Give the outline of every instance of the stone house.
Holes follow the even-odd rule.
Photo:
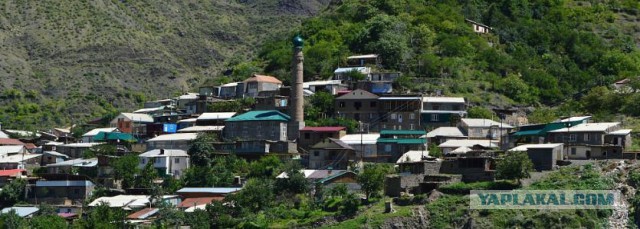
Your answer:
[[[380,105],[378,100],[379,96],[364,90],[358,89],[338,97],[335,100],[334,109],[338,118],[352,119],[364,123],[371,124],[379,122],[379,109]],[[369,125],[372,131],[377,131],[377,125]]]
[[[311,146],[327,138],[339,139],[345,135],[346,135],[346,128],[338,126],[331,126],[327,127],[305,127],[300,130],[300,137],[298,141],[298,146],[306,149]]]
[[[383,96],[378,99],[379,103],[379,114],[378,123],[375,122],[371,124],[372,129],[383,130],[422,130],[420,118],[421,107],[422,101],[421,97],[415,96]]]
[[[395,162],[406,152],[413,150],[426,150],[426,139],[420,137],[426,134],[425,131],[419,130],[382,130],[379,137],[376,142],[377,146],[377,157],[373,158],[365,158],[371,162],[386,162],[390,163]]]
[[[185,150],[173,149],[154,149],[138,155],[140,162],[138,167],[142,169],[149,163],[153,163],[153,167],[157,170],[159,175],[162,176],[166,175],[171,176],[175,178],[180,178],[189,167],[189,156]]]
[[[467,115],[467,107],[465,99],[461,97],[422,97],[422,104],[421,117],[423,126],[428,129],[432,129],[438,127],[455,126],[459,120]]]
[[[603,123],[585,123],[554,130],[548,132],[547,141],[551,143],[564,143],[565,150],[569,159],[612,158],[622,158],[624,150],[632,145],[631,133],[631,129],[621,129],[620,122],[605,122]]]
[[[224,138],[228,140],[259,140],[282,141],[287,141],[287,125],[290,119],[289,116],[281,112],[274,110],[269,110],[265,111],[252,111],[230,118],[225,121],[225,126],[223,133]]]
[[[245,89],[244,92],[245,97],[249,97],[253,98],[257,97],[260,92],[267,91],[277,91],[282,85],[283,82],[272,76],[258,75],[257,74],[243,81]]]
[[[309,169],[348,169],[352,164],[357,162],[358,159],[355,154],[355,151],[352,147],[338,139],[331,138],[327,138],[322,141],[312,146],[309,152]]]

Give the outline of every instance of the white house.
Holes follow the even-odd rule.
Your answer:
[[[147,141],[147,150],[160,149],[179,149],[187,151],[190,146],[190,142],[196,139],[198,134],[196,133],[178,133],[174,134],[167,134],[158,136]]]
[[[476,140],[466,139],[463,139],[459,140],[449,140],[437,146],[442,150],[443,154],[448,154],[457,149],[463,147],[471,148],[476,145],[479,145],[486,148],[495,148],[497,147],[497,143],[496,141],[488,140]]]
[[[490,139],[500,140],[501,136],[508,134],[514,127],[505,123],[497,122],[489,119],[463,118],[458,126],[470,139],[485,139],[492,138]]]
[[[177,178],[181,176],[185,170],[189,168],[189,156],[186,151],[177,149],[156,149],[154,150],[148,151],[139,155],[140,162],[139,164],[139,168],[143,168],[149,163],[153,163],[154,168],[155,168],[159,171],[161,175],[171,175]]]
[[[356,152],[357,157],[370,158],[377,158],[377,146],[376,144],[377,140],[381,135],[377,133],[372,134],[347,134],[340,138],[340,140],[352,147]],[[361,152],[364,151],[364,153]]]

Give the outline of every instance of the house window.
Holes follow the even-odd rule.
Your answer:
[[[339,107],[344,108],[345,106],[345,102],[339,102]]]
[[[146,162],[145,158],[142,158],[141,160],[141,164],[146,164]]]
[[[377,106],[377,102],[375,101],[371,101],[370,103],[370,107],[373,108]]]
[[[179,170],[174,170],[174,174],[175,176],[179,176],[180,174]]]
[[[439,104],[432,104],[432,110],[439,110],[440,106]]]
[[[390,152],[392,147],[391,144],[386,144],[384,149],[385,151],[386,152]]]
[[[305,139],[310,139],[310,133],[305,133],[304,136]]]
[[[571,155],[576,155],[577,153],[577,149],[575,148],[571,148]]]
[[[391,119],[394,120],[396,119],[396,114],[394,113],[393,112],[390,116]]]
[[[577,138],[576,134],[570,134],[569,137],[569,142],[574,142],[578,139]]]
[[[412,112],[409,116],[410,119],[413,120],[415,119],[415,114],[413,113]]]
[[[461,110],[461,106],[459,105],[452,105],[452,110],[457,110],[455,111]]]
[[[317,157],[318,157],[320,153],[318,152],[320,151],[314,151],[314,156]]]
[[[410,130],[414,130],[414,124],[410,124]]]
[[[435,121],[435,122],[439,121],[439,115],[437,114],[431,114],[431,121]]]
[[[80,190],[78,189],[74,189],[74,194],[78,195],[80,192]]]
[[[175,164],[180,163],[180,158],[175,158],[174,161],[174,163],[177,163]]]
[[[586,133],[584,135],[584,141],[586,142],[590,141],[590,134]]]
[[[361,120],[360,119],[360,115],[361,114],[358,113],[354,114],[354,119],[357,121]]]
[[[358,110],[362,107],[362,103],[360,102],[355,102],[354,105],[355,109]]]

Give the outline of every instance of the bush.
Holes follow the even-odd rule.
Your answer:
[[[449,194],[457,194],[464,195],[469,194],[471,190],[510,190],[515,189],[519,187],[519,185],[510,181],[494,181],[496,182],[488,181],[484,181],[482,182],[470,182],[472,183],[459,182],[448,184],[438,187],[438,190],[444,193]]]

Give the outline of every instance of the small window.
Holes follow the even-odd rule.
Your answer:
[[[431,114],[431,121],[439,121],[439,115],[437,114]]]
[[[320,151],[314,151],[314,156],[317,157],[318,157],[320,153],[318,152]]]
[[[391,144],[386,144],[384,149],[385,151],[386,152],[390,152],[392,147]]]
[[[578,139],[577,138],[576,134],[570,134],[569,137],[569,142],[574,142]]]
[[[362,106],[362,102],[354,102],[354,107],[357,109],[355,110],[359,110]]]
[[[412,114],[409,114],[409,118],[412,120],[416,119],[415,118],[415,114],[414,113],[410,113]]]
[[[370,103],[370,107],[374,108],[375,107],[377,106],[377,102],[375,101],[371,101]]]
[[[360,114],[359,113],[355,113],[354,115],[354,119],[357,121],[360,121]]]
[[[345,106],[345,102],[339,102],[339,107],[344,108]]]
[[[174,161],[174,163],[180,163],[180,158],[175,158]]]
[[[414,130],[414,124],[410,124],[410,130]]]
[[[146,164],[146,159],[144,158],[141,159],[141,164]]]
[[[585,133],[584,136],[584,141],[586,142],[590,141],[590,134],[589,133]]]
[[[577,153],[577,149],[575,148],[571,148],[571,155],[576,155]]]
[[[432,104],[432,110],[439,110],[440,109],[440,105],[438,104]]]
[[[310,139],[310,133],[305,133],[304,136],[305,139]]]
[[[80,190],[78,189],[74,189],[74,194],[78,195],[79,193],[80,195]]]
[[[396,114],[394,113],[393,112],[390,116],[391,119],[394,120],[396,119]]]

